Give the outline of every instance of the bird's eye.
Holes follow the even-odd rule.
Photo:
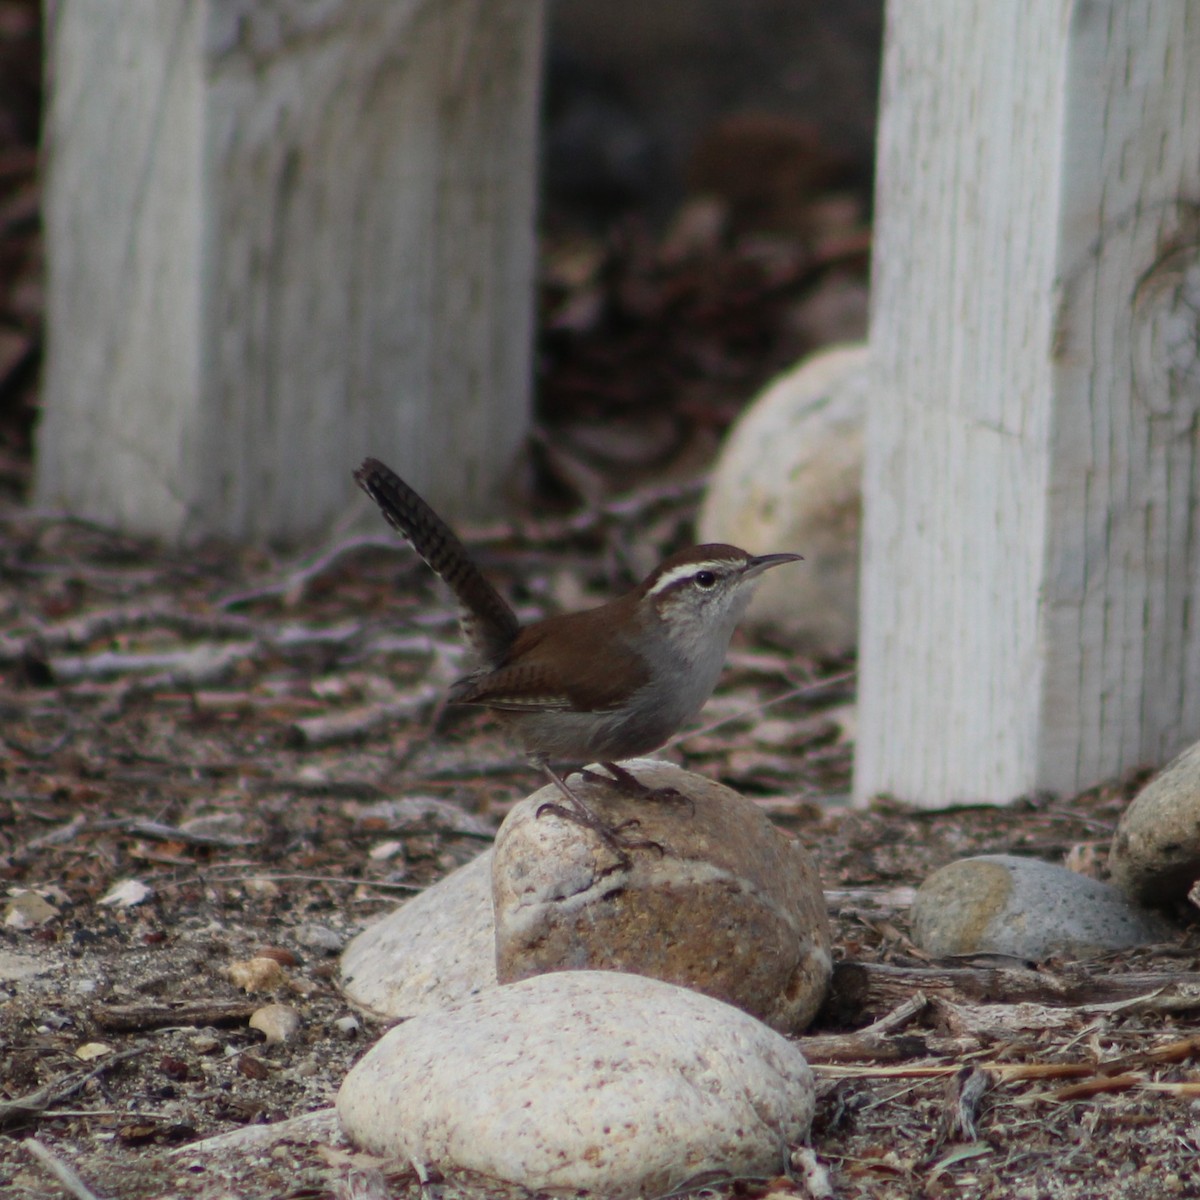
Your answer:
[[[714,586],[716,582],[716,576],[714,572],[707,570],[702,570],[695,573],[694,580],[697,586],[703,589],[708,589]]]

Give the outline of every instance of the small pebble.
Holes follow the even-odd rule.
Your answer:
[[[182,1082],[188,1080],[191,1074],[187,1061],[171,1055],[164,1055],[159,1062],[159,1069],[167,1078],[177,1082]]]
[[[106,1056],[112,1052],[113,1047],[103,1043],[91,1042],[80,1046],[75,1052],[75,1056],[82,1061],[87,1062]]]
[[[334,1027],[338,1033],[347,1038],[352,1038],[357,1036],[361,1030],[361,1026],[358,1020],[353,1016],[345,1016],[335,1020]]]
[[[270,1073],[270,1068],[263,1060],[247,1053],[242,1053],[237,1060],[237,1068],[239,1073],[248,1078],[260,1081],[267,1079]]]
[[[35,892],[27,890],[21,890],[11,898],[5,908],[4,923],[7,927],[17,930],[30,930],[54,920],[59,914],[58,909]]]
[[[296,931],[297,940],[303,945],[330,955],[339,954],[346,940],[343,936],[328,926],[314,923],[301,925]]]
[[[397,857],[404,858],[404,843],[398,840],[388,840],[377,844],[369,850],[368,857],[373,861],[387,861]]]
[[[249,1025],[263,1034],[267,1045],[282,1044],[292,1040],[300,1029],[301,1021],[299,1013],[289,1005],[271,1004],[256,1010],[249,1019]]]
[[[227,969],[227,976],[234,985],[247,992],[263,992],[273,990],[285,982],[284,972],[279,962],[273,958],[265,957],[255,957],[250,959],[232,963]]]
[[[129,908],[143,903],[152,898],[154,894],[153,889],[138,879],[127,879],[116,884],[97,903],[101,905],[117,908]]]

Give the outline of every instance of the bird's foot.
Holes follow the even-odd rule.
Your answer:
[[[611,779],[587,768],[582,769],[580,774],[587,781],[616,787],[623,795],[641,799],[647,799],[668,803],[685,803],[693,815],[695,811],[695,804],[691,798],[672,786],[650,787],[639,780],[633,773],[613,762],[600,763]]]
[[[535,817],[551,814],[580,825],[594,832],[618,857],[622,867],[628,867],[631,861],[628,852],[634,850],[654,850],[662,857],[665,852],[660,843],[647,839],[632,839],[624,835],[627,831],[638,827],[641,823],[634,817],[613,825],[604,822],[589,809],[580,809],[570,806],[549,802],[538,806]]]
[[[639,823],[636,819],[630,819],[614,826],[602,820],[566,783],[545,761],[534,762],[554,784],[566,801],[566,805],[548,803],[540,805],[536,813],[537,818],[549,812],[574,822],[594,832],[617,855],[622,868],[630,864],[629,851],[639,849],[652,849],[661,856],[665,854],[664,848],[658,843],[647,839],[632,839],[624,835],[625,831],[637,827]]]

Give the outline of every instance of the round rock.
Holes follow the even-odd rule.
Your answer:
[[[693,992],[647,978],[608,972],[563,972],[489,990],[451,1009],[432,1012],[394,1028],[351,1070],[338,1095],[337,1111],[347,1136],[361,1148],[435,1169],[453,1183],[468,1179],[481,1194],[496,1194],[496,1181],[533,1190],[587,1190],[596,1195],[621,1198],[664,1193],[701,1174],[774,1175],[782,1171],[789,1147],[806,1139],[814,1108],[814,1084],[805,1059],[795,1046],[739,1010]]]
[[[257,1009],[249,1019],[249,1026],[263,1033],[267,1045],[284,1044],[294,1039],[301,1026],[301,1018],[299,1012],[290,1006],[279,1004],[270,1004]]]
[[[1186,899],[1192,884],[1200,878],[1200,742],[1169,763],[1134,799],[1121,817],[1110,851],[1109,868],[1114,881],[1134,902],[1161,907]]]
[[[944,867],[929,877],[916,893],[912,909],[913,938],[917,945],[935,957],[993,952],[1036,961],[1054,955],[1080,957],[1170,939],[1172,929],[1156,915],[1133,907],[1118,889],[1056,865],[1016,856],[986,855],[964,859]]]
[[[573,776],[569,782],[596,814],[614,828],[636,819],[623,836],[654,844],[631,848],[623,859],[588,828],[538,808],[563,801],[551,786],[516,805],[498,833],[493,870],[497,974],[503,984],[551,971],[589,969],[621,971],[656,977],[734,1004],[785,1033],[806,1027],[825,997],[831,973],[830,932],[818,871],[807,852],[776,829],[754,803],[718,784],[665,763],[639,759],[623,765],[650,788],[675,788],[675,797],[629,796],[610,785]]]
[[[358,934],[346,947],[340,963],[341,986],[348,997],[360,1005],[386,1015],[405,1018],[454,1003],[496,983],[491,887],[492,850],[488,850]]]
[[[748,408],[729,435],[713,473],[699,520],[700,541],[730,542],[758,552],[794,550],[805,555],[804,565],[793,571],[766,574],[747,613],[747,621],[780,629],[817,652],[834,653],[855,645],[857,637],[857,601],[861,516],[862,432],[870,377],[867,346],[837,347],[812,356],[771,384]]]

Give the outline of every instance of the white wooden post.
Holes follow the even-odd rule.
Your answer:
[[[1037,788],[1070,793],[1140,764],[1159,764],[1200,734],[1200,21],[1200,4],[1184,0],[891,0],[888,12],[881,119],[871,341],[876,384],[867,430],[857,797],[886,792],[920,804],[1008,799]]]
[[[528,429],[536,121],[542,24],[542,0],[270,0],[59,0],[47,6],[50,39],[45,208],[48,261],[48,349],[36,481],[37,503],[73,510],[133,530],[183,538],[212,533],[255,538],[300,536],[325,526],[355,495],[349,472],[367,452],[386,459],[450,513],[482,509]]]

